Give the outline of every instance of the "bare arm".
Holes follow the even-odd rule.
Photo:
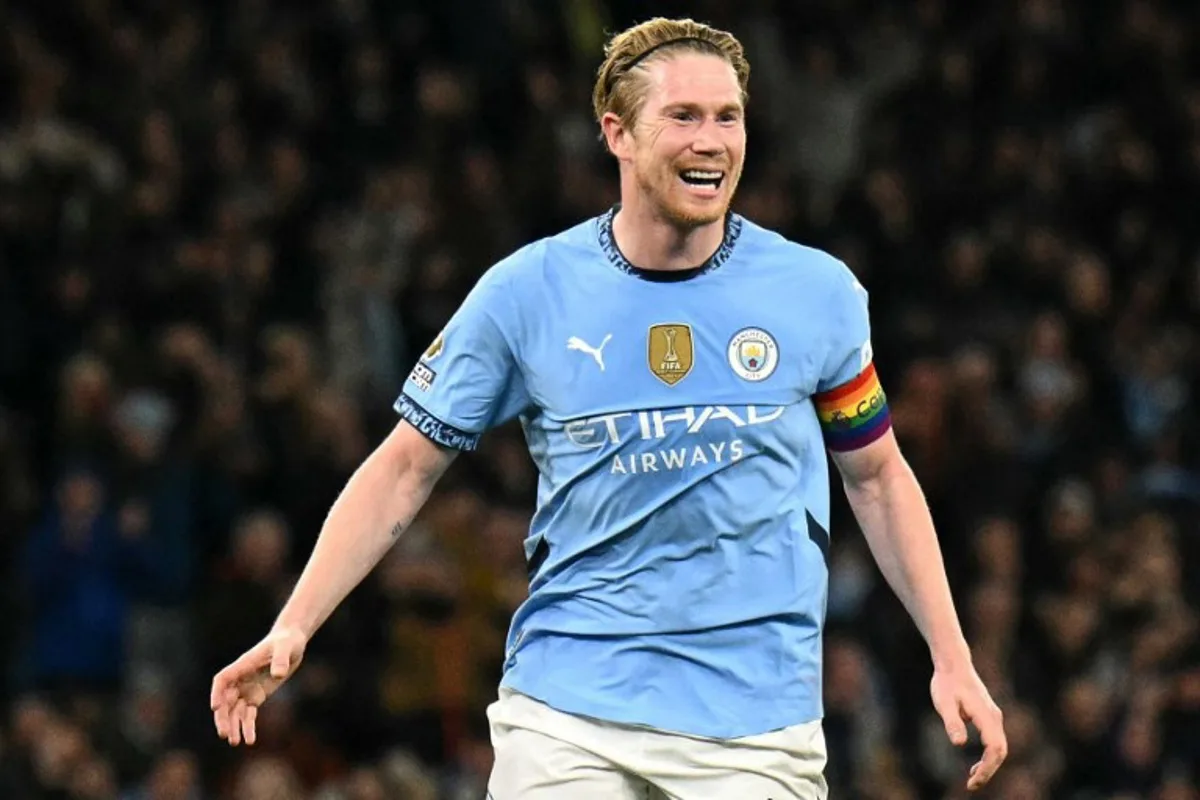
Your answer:
[[[310,639],[337,607],[380,561],[412,521],[457,453],[433,443],[408,423],[402,421],[356,471],[332,506],[309,560],[293,592],[276,621],[275,629],[292,629]]]
[[[979,731],[985,748],[983,756],[971,769],[967,787],[974,792],[988,783],[1008,755],[1001,711],[978,676],[956,614],[933,522],[920,486],[900,450],[891,430],[864,448],[835,455],[835,462],[843,478],[847,497],[881,571],[914,620],[930,648],[935,672],[930,687],[934,707],[945,723],[947,733],[954,745],[964,745],[968,739],[965,722],[972,722]]]
[[[955,610],[934,525],[919,484],[900,451],[893,433],[889,432],[868,446],[851,452],[834,454],[834,460],[842,476],[847,497],[875,559],[889,584],[907,609],[929,646],[935,667],[951,667],[971,659]]]
[[[243,742],[255,744],[257,710],[299,666],[308,641],[339,605],[362,580],[374,568],[414,518],[457,451],[439,447],[403,420],[354,473],[330,510],[308,562],[292,594],[267,636],[218,673],[213,679],[210,701],[218,734],[235,746]]]

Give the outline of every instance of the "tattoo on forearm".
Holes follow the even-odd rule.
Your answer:
[[[397,522],[392,528],[390,532],[391,538],[395,539],[399,538],[406,528],[406,524],[403,522]]]

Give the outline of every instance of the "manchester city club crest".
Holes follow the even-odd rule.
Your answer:
[[[747,381],[756,382],[764,380],[774,372],[778,364],[778,346],[773,337],[767,332],[759,328],[746,328],[737,332],[731,340],[728,349],[728,358],[730,366],[737,375]]]

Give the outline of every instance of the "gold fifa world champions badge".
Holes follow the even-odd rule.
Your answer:
[[[689,374],[694,364],[694,345],[691,326],[681,323],[665,323],[651,326],[648,333],[648,365],[654,375],[668,385],[673,386]]]

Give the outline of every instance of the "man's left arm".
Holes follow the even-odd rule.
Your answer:
[[[900,451],[894,435],[886,396],[874,366],[868,292],[845,265],[839,261],[829,274],[828,295],[817,308],[822,316],[820,329],[826,333],[820,374],[813,400],[826,443],[841,474],[851,506],[881,571],[909,612],[930,647],[934,668],[931,697],[953,743],[961,746],[967,742],[966,722],[972,723],[979,731],[986,750],[981,761],[972,767],[967,787],[974,791],[987,783],[1008,755],[1001,713],[977,674],[957,618],[931,516],[915,476]]]
[[[982,759],[972,767],[967,788],[973,791],[990,781],[1008,754],[1001,712],[976,672],[954,606],[935,529],[924,495],[890,428],[859,448],[832,451],[833,459],[841,475],[849,503],[884,577],[907,609],[930,648],[934,669],[931,691],[934,707],[942,718],[951,741],[960,746],[967,742],[967,721],[979,730],[985,749]]]

